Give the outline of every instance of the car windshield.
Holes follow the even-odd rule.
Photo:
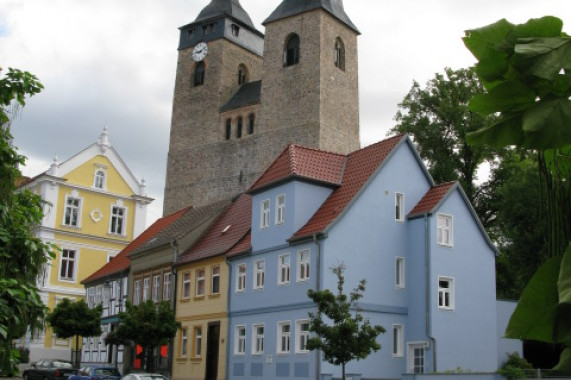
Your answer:
[[[55,361],[54,360],[53,365],[55,368],[64,369],[72,369],[73,367],[72,363],[59,361]]]
[[[96,368],[94,371],[94,375],[101,376],[120,376],[120,375],[117,369],[113,368]]]

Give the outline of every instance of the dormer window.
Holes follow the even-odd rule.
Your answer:
[[[105,182],[106,177],[105,173],[102,169],[98,169],[95,173],[94,180],[94,187],[100,189],[105,189],[106,181]]]
[[[290,35],[286,41],[284,52],[284,65],[286,67],[295,65],[299,63],[300,47],[300,39],[298,35],[294,33]]]
[[[205,67],[204,62],[200,61],[202,62],[198,62],[195,68],[194,75],[194,87],[202,86],[204,84],[205,78]]]
[[[335,42],[335,66],[343,71],[345,71],[345,49],[343,41],[339,38],[337,38]]]
[[[234,24],[232,24],[231,27],[232,35],[236,37],[238,37],[239,36],[240,28],[238,25]]]

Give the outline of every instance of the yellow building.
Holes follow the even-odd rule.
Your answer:
[[[136,179],[114,148],[109,144],[107,128],[105,128],[98,141],[64,162],[58,162],[55,158],[49,170],[31,179],[23,187],[39,194],[50,204],[45,207],[45,216],[38,233],[44,241],[55,244],[59,249],[55,257],[46,267],[42,277],[38,279],[40,293],[45,304],[51,309],[63,298],[78,300],[85,297],[85,288],[80,282],[108,262],[146,228],[146,207],[153,200],[146,195],[144,179],[140,182]],[[45,357],[69,359],[74,340],[58,339],[48,327],[42,337],[31,341],[27,340],[26,345],[30,350],[30,359],[34,361]]]
[[[176,318],[183,326],[177,333],[174,343],[174,357],[172,375],[172,380],[210,380],[226,378],[227,328],[228,316],[227,312],[229,268],[226,262],[226,256],[247,249],[242,244],[249,244],[251,201],[250,195],[241,195],[225,210],[193,247],[178,258],[175,264],[177,276]]]

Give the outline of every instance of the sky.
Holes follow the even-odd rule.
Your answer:
[[[22,114],[11,123],[15,144],[28,159],[27,166],[22,169],[25,175],[34,176],[48,169],[55,155],[62,162],[97,141],[104,127],[108,126],[110,142],[137,178],[146,180],[148,195],[155,199],[149,207],[148,224],[161,217],[179,36],[178,28],[193,21],[210,0],[0,0],[0,67],[26,70],[36,75],[46,88],[41,93],[28,100]],[[475,65],[475,60],[462,42],[465,30],[482,27],[504,18],[516,25],[549,14],[563,19],[563,30],[571,35],[571,0],[344,0],[345,11],[362,34],[359,38],[360,136],[363,147],[383,139],[394,125],[394,117],[402,100],[416,81],[423,85],[447,67],[458,69]],[[282,0],[240,0],[259,31],[264,31],[262,23]]]

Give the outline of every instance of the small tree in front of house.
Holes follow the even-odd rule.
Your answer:
[[[46,320],[58,338],[67,339],[75,336],[75,350],[79,351],[79,337],[88,337],[99,336],[102,334],[101,323],[101,317],[102,309],[101,304],[94,308],[90,308],[84,300],[74,302],[68,299],[63,299],[48,315]],[[80,360],[80,355],[76,352],[74,365],[79,368]]]
[[[386,330],[380,325],[371,325],[369,320],[363,317],[357,305],[357,301],[363,297],[367,280],[362,279],[357,287],[348,296],[343,292],[344,280],[343,272],[346,268],[342,264],[330,270],[338,277],[338,294],[334,294],[328,289],[317,291],[309,290],[308,295],[316,305],[319,313],[309,313],[310,323],[310,329],[315,335],[308,339],[307,350],[321,350],[326,361],[335,365],[342,365],[342,380],[345,380],[345,366],[349,361],[364,359],[373,351],[378,351],[381,347],[376,338]],[[354,313],[350,310],[354,308]]]
[[[181,324],[175,320],[175,315],[169,302],[163,301],[157,305],[151,300],[149,300],[139,305],[135,306],[128,301],[126,305],[126,311],[119,313],[119,324],[115,330],[107,335],[106,340],[106,344],[126,344],[133,343],[142,346],[143,362],[143,366],[147,372],[155,372],[153,352],[156,347],[162,345],[166,345],[175,335]]]

